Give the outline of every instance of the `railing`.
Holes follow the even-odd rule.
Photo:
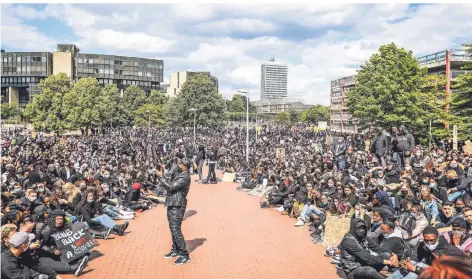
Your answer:
[[[447,51],[443,51],[420,57],[417,58],[420,65],[422,66],[434,63],[438,63],[442,62],[446,60]],[[461,49],[456,49],[458,50],[452,50],[451,53],[451,61],[470,60],[472,60],[472,56],[465,50]]]

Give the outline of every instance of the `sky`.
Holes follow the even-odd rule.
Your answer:
[[[329,104],[330,81],[341,77],[353,75],[381,45],[393,42],[419,56],[437,52],[455,47],[459,48],[461,44],[472,41],[472,4],[347,4],[336,3],[328,4],[100,4],[1,4],[1,48],[7,51],[56,51],[56,44],[75,44],[84,53],[97,53],[162,59],[164,63],[164,83],[168,83],[170,72],[189,70],[206,70],[219,79],[219,92],[228,99],[240,89],[248,89],[251,99],[260,99],[260,78],[261,64],[272,58],[288,65],[288,97],[304,100],[308,104]]]

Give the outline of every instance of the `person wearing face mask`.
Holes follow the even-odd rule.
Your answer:
[[[369,243],[369,249],[378,254],[383,254],[382,256],[390,258],[392,254],[397,255],[400,259],[409,254],[408,247],[403,240],[401,231],[391,219],[387,220],[383,221],[381,225],[380,225],[383,237],[383,241],[379,244],[375,243]]]
[[[133,210],[139,209],[142,211],[144,211],[148,209],[151,209],[151,205],[146,203],[140,199],[141,195],[141,184],[138,182],[134,182],[136,183],[133,183],[131,188],[125,195],[123,201],[123,205]]]
[[[416,176],[419,176],[422,172],[423,174],[424,166],[424,162],[423,164],[424,158],[422,155],[422,151],[419,148],[415,150],[414,155],[411,159],[410,162],[412,169]]]
[[[447,173],[447,189],[446,193],[447,195],[447,199],[443,199],[443,200],[447,200],[453,202],[459,198],[460,198],[465,194],[465,190],[467,187],[467,182],[464,178],[459,176],[457,172],[453,170],[449,170]]]
[[[59,176],[61,179],[61,180],[65,182],[70,180],[69,179],[76,173],[76,170],[74,168],[72,163],[71,162],[67,162],[64,167],[59,170]]]
[[[416,253],[412,253],[412,260],[408,259],[402,262],[401,264],[404,269],[414,274],[419,275],[423,270],[426,266],[430,266],[435,260],[441,256],[448,256],[457,258],[461,259],[465,259],[465,254],[458,248],[454,246],[449,245],[445,239],[441,236],[436,228],[430,226],[425,228],[423,232],[423,237],[424,241],[420,243],[416,249]],[[413,275],[407,274],[411,276]]]
[[[20,205],[25,208],[26,211],[33,212],[35,208],[36,207],[44,204],[39,200],[37,198],[38,196],[36,191],[34,190],[27,190],[26,193],[25,197],[23,197],[20,201]]]
[[[172,248],[170,252],[163,257],[168,258],[177,258],[173,265],[182,265],[190,262],[189,252],[187,251],[184,237],[182,233],[181,226],[187,204],[187,195],[190,188],[191,180],[188,172],[191,164],[182,153],[177,153],[176,157],[178,169],[178,173],[172,181],[165,178],[160,170],[156,173],[159,178],[160,184],[166,189],[167,193],[165,204],[167,207],[167,215],[170,229],[172,236]]]
[[[367,243],[366,239],[367,235],[367,227],[364,221],[358,218],[355,218],[351,220],[349,232],[346,233],[341,241],[340,247],[341,265],[343,270],[347,276],[348,279],[385,279],[378,271],[382,269],[385,265],[392,266],[398,266],[398,259],[395,254],[389,259],[385,259],[372,255],[367,248]]]
[[[472,250],[472,237],[466,229],[466,220],[462,218],[457,218],[451,223],[452,231],[447,232],[443,232],[441,235],[449,244],[458,248],[466,254],[470,258]]]
[[[29,266],[22,256],[29,246],[30,241],[35,237],[25,232],[17,232],[10,238],[9,243],[9,249],[2,252],[1,259],[2,260],[1,271],[2,278],[15,279],[23,279],[38,278],[42,274],[41,270],[37,270],[30,268],[32,266]],[[47,278],[62,278],[55,273],[57,272],[51,271],[52,273],[47,275],[46,274]]]

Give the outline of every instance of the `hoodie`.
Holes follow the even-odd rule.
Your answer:
[[[340,245],[341,255],[341,264],[345,273],[348,274],[354,270],[359,267],[366,266],[376,266],[383,264],[383,259],[372,255],[367,249],[366,244],[366,236],[362,239],[358,239],[355,234],[356,226],[360,223],[367,227],[365,223],[361,218],[355,218],[351,220],[349,232],[345,234],[342,240]]]
[[[405,250],[405,245],[402,237],[402,233],[400,229],[399,228],[395,228],[393,233],[387,236],[384,236],[384,238],[381,244],[379,245],[375,243],[371,243],[369,247],[369,249],[379,254],[382,253],[386,252],[390,253],[394,253],[399,256],[399,258],[404,254]]]

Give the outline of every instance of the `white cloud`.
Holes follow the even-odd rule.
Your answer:
[[[60,20],[74,31],[78,47],[84,51],[133,56],[154,57],[164,60],[167,81],[170,71],[195,70],[207,70],[219,79],[220,91],[225,97],[230,97],[237,89],[246,88],[251,94],[251,98],[259,98],[260,76],[260,65],[273,56],[279,61],[287,63],[289,67],[288,87],[290,98],[302,98],[308,103],[329,104],[330,81],[340,77],[355,74],[357,69],[383,44],[393,42],[418,54],[426,54],[452,47],[455,41],[472,38],[472,5],[462,4],[439,4],[421,6],[413,10],[406,4],[357,5],[337,4],[187,4],[171,5],[88,5],[52,4],[41,10],[28,5],[2,7],[2,44],[21,49],[36,50],[39,46],[47,49],[56,44],[56,39],[45,36],[36,27],[25,25],[22,19],[42,19],[50,17]]]

